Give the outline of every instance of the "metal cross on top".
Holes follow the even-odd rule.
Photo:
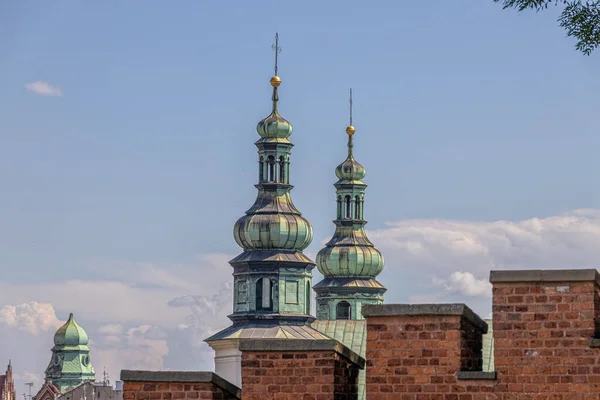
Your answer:
[[[275,38],[275,42],[272,46],[272,48],[275,52],[275,64],[274,68],[275,76],[277,76],[278,68],[278,53],[282,52],[281,51],[281,47],[279,46],[278,39],[278,33],[276,33]]]
[[[352,88],[350,88],[350,97],[349,101],[350,109],[350,118],[349,125],[352,126],[352,115],[353,107],[352,92]]]

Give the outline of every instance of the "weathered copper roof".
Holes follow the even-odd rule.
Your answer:
[[[494,347],[493,328],[493,324],[491,319],[485,321],[488,325],[488,330],[486,334],[484,334],[482,339],[483,343],[482,354],[483,362],[483,366],[482,370],[485,372],[491,372],[495,370],[494,357]]]
[[[328,336],[340,342],[365,359],[366,351],[366,341],[367,337],[366,320],[317,320],[312,323],[313,327]],[[366,378],[366,369],[359,370],[358,383],[358,400],[365,400]]]
[[[252,338],[259,339],[328,339],[331,338],[308,325],[274,325],[266,326],[262,324],[235,324],[230,327],[223,330],[205,340],[208,342],[216,340]]]
[[[325,278],[314,286],[314,289],[330,288],[334,287],[339,288],[343,287],[348,288],[356,287],[354,288],[368,288],[387,289],[380,283],[374,279],[365,279],[349,277],[333,277],[329,278]]]

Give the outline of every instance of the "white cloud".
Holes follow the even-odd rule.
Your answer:
[[[96,370],[97,378],[104,369],[117,373],[122,369],[160,370],[164,368],[163,362],[169,351],[167,335],[161,328],[151,325],[142,325],[130,328],[124,333],[122,327],[113,325],[109,327],[101,327],[98,333],[98,342],[102,342],[91,347],[91,358]],[[106,336],[111,337],[108,341],[104,340]],[[118,341],[113,340],[118,337]]]
[[[49,96],[62,96],[62,92],[61,89],[46,82],[40,81],[29,83],[25,85],[26,89],[37,94]]]
[[[15,371],[36,371],[42,374],[50,358],[54,330],[61,326],[55,312],[64,317],[73,312],[90,337],[91,358],[100,379],[105,367],[113,380],[117,378],[121,369],[131,368],[154,369],[212,369],[212,352],[203,340],[215,331],[227,327],[230,322],[226,316],[232,311],[231,268],[226,262],[234,256],[219,253],[199,256],[193,263],[160,265],[151,263],[93,262],[84,267],[91,280],[74,280],[42,283],[12,284],[0,282],[0,343],[15,343],[10,348],[0,346],[0,360],[12,358]],[[20,333],[25,329],[37,333],[37,338]],[[93,270],[102,271],[97,280],[93,280]],[[25,307],[28,303],[45,305],[42,307]],[[35,313],[36,308],[48,311]],[[44,319],[48,314],[54,318]]]
[[[469,272],[462,272],[458,271],[453,273],[446,279],[439,279],[435,277],[433,280],[436,285],[444,288],[447,292],[460,294],[466,296],[491,296],[491,291],[492,287],[487,279],[477,279],[474,275]]]
[[[0,324],[4,324],[17,329],[21,331],[29,333],[33,335],[38,335],[41,333],[55,330],[62,325],[62,322],[57,318],[52,304],[46,303],[40,303],[33,301],[13,306],[15,305],[6,305],[0,308]]]
[[[187,314],[185,309],[177,309],[169,306],[169,300],[186,295],[202,294],[209,297],[220,290],[222,283],[231,281],[231,267],[222,260],[233,257],[220,254],[210,254],[200,258],[203,262],[196,264],[156,265],[148,263],[98,262],[90,263],[88,267],[102,272],[102,280],[74,280],[33,284],[14,285],[0,282],[0,305],[15,302],[42,301],[49,298],[57,311],[66,315],[71,312],[83,319],[104,324],[146,324],[162,326],[175,326],[183,321]]]
[[[387,223],[388,227],[367,232],[370,238],[384,255],[387,264],[379,280],[389,288],[386,297],[386,302],[405,302],[411,300],[436,300],[440,302],[457,301],[466,302],[483,315],[488,315],[490,299],[489,271],[505,269],[541,269],[596,268],[600,263],[600,209],[582,209],[556,216],[518,221],[496,221],[490,222],[450,220],[409,220]]]

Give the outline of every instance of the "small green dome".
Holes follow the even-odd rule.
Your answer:
[[[309,246],[312,241],[313,235],[312,227],[306,219],[297,214],[251,214],[241,217],[236,223],[234,227],[234,237],[238,245],[246,250],[253,249],[269,249],[302,250]]]
[[[87,333],[85,331],[74,319],[73,313],[71,313],[67,322],[62,326],[58,329],[54,336],[54,342],[55,346],[87,346],[89,341]]]
[[[340,180],[351,181],[361,181],[366,175],[366,169],[360,164],[356,161],[352,155],[349,155],[348,157],[342,164],[338,165],[335,171],[336,175]]]
[[[326,277],[357,277],[374,278],[383,270],[384,264],[384,260],[382,255],[375,247],[354,245],[355,246],[340,246],[326,247],[320,250],[316,258],[318,270]]]
[[[293,129],[292,124],[284,118],[278,114],[279,113],[275,110],[268,116],[257,124],[257,131],[259,135],[263,138],[284,139],[288,138],[292,133]]]

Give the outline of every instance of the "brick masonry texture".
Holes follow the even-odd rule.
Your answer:
[[[496,379],[490,374],[478,374],[481,334],[464,315],[401,313],[397,315],[380,315],[375,305],[366,309],[367,327],[367,400],[391,399],[408,400],[479,400],[486,399],[509,400],[540,400],[544,399],[583,400],[600,399],[600,349],[596,348],[600,310],[600,289],[598,285],[598,273],[594,270],[564,271],[510,271],[492,272],[491,279],[493,286],[493,313]]]
[[[492,271],[490,277],[493,287],[493,321],[495,364],[495,372],[482,372],[482,335],[489,327],[464,304],[393,305],[389,304],[364,306],[363,313],[367,321],[366,368],[366,400],[585,400],[600,399],[600,274],[595,270],[553,270],[549,271]],[[270,400],[357,400],[357,373],[365,364],[365,360],[334,340],[245,340],[240,341],[243,392],[214,374],[205,372],[168,372],[122,371],[121,378],[124,382],[124,400],[217,399]]]
[[[242,360],[242,374],[243,400],[357,400],[358,378],[359,366],[336,351],[326,350],[318,351],[243,351]]]
[[[199,400],[240,400],[240,394],[239,389],[210,372],[206,373],[171,372],[129,371],[122,371],[121,378],[124,382],[123,391],[123,400],[184,400],[188,399]],[[194,373],[202,376],[195,382],[192,380]],[[137,380],[145,377],[150,378],[147,380]],[[178,379],[177,374],[184,376]],[[130,375],[138,375],[138,377],[133,377]],[[160,377],[164,374],[164,378]]]

